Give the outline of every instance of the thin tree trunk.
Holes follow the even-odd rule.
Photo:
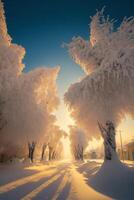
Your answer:
[[[43,144],[42,149],[41,160],[45,159],[44,158],[44,154],[47,146],[46,144]]]
[[[36,142],[33,141],[30,145],[30,141],[28,144],[28,149],[29,151],[28,156],[30,159],[32,163],[33,161],[35,148],[36,146]]]
[[[57,152],[53,151],[52,156],[52,160],[54,160],[56,155],[56,153]]]
[[[28,141],[28,158],[31,159],[31,145]]]
[[[53,149],[50,145],[49,147],[49,161],[52,160],[52,151]]]

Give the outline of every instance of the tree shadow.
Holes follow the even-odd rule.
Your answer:
[[[71,182],[68,182],[65,186],[57,199],[58,200],[63,200],[64,198],[64,200],[68,199],[68,198],[70,191],[71,186]]]
[[[15,186],[15,184],[11,190],[7,185],[7,189],[10,189],[8,190],[4,192],[4,191],[0,193],[0,199],[4,200],[5,198],[5,200],[10,199],[14,199],[18,200],[22,198],[22,197],[26,195],[30,192],[37,188],[41,185],[50,180],[57,175],[61,173],[61,175],[63,174],[62,171],[65,173],[63,167],[60,172],[58,171],[51,175],[46,177],[42,176],[36,179],[30,180],[29,178],[29,181],[21,185],[21,184]],[[62,178],[62,176],[60,177],[51,184],[51,189],[50,186],[46,187],[41,193],[37,195],[38,198],[38,195],[40,200],[40,196],[41,194],[41,199],[45,199],[43,197],[47,192],[47,196],[53,194],[52,192],[56,187],[57,189],[58,184]],[[11,182],[10,184],[12,184]],[[21,179],[20,180],[21,182]]]
[[[92,176],[96,173],[97,173],[97,172],[100,168],[101,164],[94,161],[90,161],[92,162],[88,162],[79,164],[77,163],[75,164],[76,166],[77,171],[85,176],[91,177]]]
[[[77,171],[83,174],[85,178],[86,183],[95,190],[113,199],[124,200],[132,200],[134,199],[133,195],[134,197],[134,169],[128,167],[120,162],[115,164],[116,165],[109,163],[103,163],[102,166],[96,162],[93,162],[89,163],[84,163],[79,166],[80,165],[76,165],[77,167]]]

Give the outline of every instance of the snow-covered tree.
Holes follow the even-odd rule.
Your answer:
[[[56,122],[56,118],[53,114],[59,103],[59,99],[57,93],[56,79],[59,71],[59,67],[51,68],[40,67],[33,70],[27,73],[23,72],[25,66],[22,62],[25,52],[24,48],[11,42],[11,38],[7,32],[7,28],[4,13],[3,4],[0,0],[0,98],[5,102],[2,108],[2,115],[4,119],[7,122],[3,129],[0,132],[0,154],[6,154],[8,148],[8,144],[13,144],[10,146],[23,146],[25,143],[25,148],[27,148],[27,144],[29,143],[28,147],[32,147],[33,142],[36,143],[41,140],[48,131],[49,126],[51,126]],[[29,148],[31,153],[31,148]]]
[[[58,160],[63,158],[64,156],[64,149],[62,141],[60,140],[57,145],[56,148],[55,154],[54,157],[55,155],[54,159]]]
[[[57,150],[60,142],[62,141],[60,140],[66,136],[66,132],[61,129],[60,128],[59,126],[55,125],[52,126],[50,126],[48,133],[48,142],[49,156],[49,160],[52,160],[56,158],[57,157],[59,157],[60,153],[59,151]],[[59,153],[59,154],[58,156],[58,151]]]
[[[84,152],[88,144],[88,138],[86,133],[82,130],[81,129],[74,126],[70,126],[70,140],[72,155],[74,156],[75,160],[83,160],[84,158]]]
[[[114,21],[109,19],[109,17],[104,18],[103,10],[94,15],[91,20],[90,31],[90,39],[91,40],[87,41],[80,37],[74,38],[71,43],[67,45],[69,50],[70,54],[76,63],[80,65],[84,70],[86,74],[79,82],[72,84],[68,90],[65,95],[65,101],[71,111],[72,115],[80,126],[86,130],[90,139],[100,137],[98,131],[97,120],[104,124],[108,120],[112,121],[116,127],[120,122],[123,117],[127,114],[134,116],[134,94],[133,92],[134,78],[134,17],[124,18],[120,26],[117,28],[114,27]],[[107,141],[104,135],[107,137],[103,128],[102,129],[105,147],[105,150],[107,147]]]
[[[85,40],[80,37],[74,37],[71,43],[67,45],[70,54],[75,62],[80,65],[86,74],[81,80],[76,83],[72,84],[68,90],[65,94],[65,102],[68,106],[71,111],[71,114],[80,126],[85,129],[91,140],[93,137],[98,138],[100,134],[98,133],[97,120],[104,124],[108,119],[114,123],[115,127],[119,124],[123,117],[127,114],[134,116],[134,92],[133,94],[134,79],[134,17],[124,18],[124,19],[118,28],[114,27],[114,21],[109,19],[109,17],[104,18],[103,10],[99,12],[91,19],[89,40]]]
[[[104,146],[105,156],[105,160],[112,160],[112,158],[116,153],[116,148],[115,133],[115,129],[113,123],[109,121],[106,122],[106,127],[104,127],[98,122],[99,129],[100,129],[102,137],[104,141]]]

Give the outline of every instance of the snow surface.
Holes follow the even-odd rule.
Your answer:
[[[121,163],[119,160],[115,159],[114,162],[108,161],[102,164],[101,160],[88,161],[84,162],[78,162],[62,161],[30,164],[26,163],[20,163],[8,165],[0,165],[0,200],[30,200],[28,199],[43,200],[47,199],[50,200],[66,200],[64,199],[73,200],[88,200],[121,199],[133,199],[134,191],[133,193],[132,189],[134,182],[134,166],[130,162],[128,166]]]
[[[115,156],[112,162],[108,160],[102,163],[102,160],[95,162],[97,161],[88,162],[80,166],[78,166],[78,170],[79,172],[84,174],[84,175],[87,179],[86,181],[88,185],[95,189],[97,191],[112,198],[112,199],[125,200],[132,200],[134,195],[134,163],[130,162],[123,163]]]
[[[98,191],[102,193],[112,197],[112,198],[117,199],[125,200],[125,199],[129,200],[133,199],[134,191],[134,169],[129,168],[125,165],[123,164],[119,161],[111,163],[108,161],[107,160],[105,164],[104,162],[101,168],[93,178],[89,181],[92,187]]]

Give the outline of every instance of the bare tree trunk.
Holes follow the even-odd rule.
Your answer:
[[[84,156],[83,155],[84,152],[83,147],[78,144],[77,146],[74,146],[73,151],[73,153],[75,160],[83,160]]]
[[[36,145],[36,142],[32,142],[31,157],[31,160],[33,163],[34,153]]]
[[[56,152],[54,150],[52,153],[52,160],[54,160],[56,156]]]
[[[29,142],[28,143],[28,158],[31,159],[31,146]]]
[[[33,161],[35,148],[36,146],[36,142],[33,141],[30,145],[30,142],[28,142],[28,148],[29,152],[28,155],[28,159],[29,157],[32,163]]]
[[[83,154],[83,148],[82,146],[80,152],[81,152],[80,155],[82,161],[84,159]]]
[[[103,127],[98,121],[98,125],[101,132],[102,138],[103,136],[104,144],[105,160],[112,160],[113,152],[116,153],[116,148],[115,133],[115,129],[113,123],[111,121],[107,121],[106,123],[106,127]]]
[[[78,146],[76,147],[75,145],[74,150],[74,152],[75,160],[79,160],[79,157]]]
[[[52,148],[49,144],[48,148],[49,146],[49,161],[52,160],[52,156],[53,146]]]
[[[78,160],[83,160],[83,147],[78,144],[77,147],[77,149],[75,146],[74,150],[75,148],[75,159]]]
[[[42,149],[41,160],[45,159],[44,158],[44,154],[47,146],[46,144],[43,144]]]

